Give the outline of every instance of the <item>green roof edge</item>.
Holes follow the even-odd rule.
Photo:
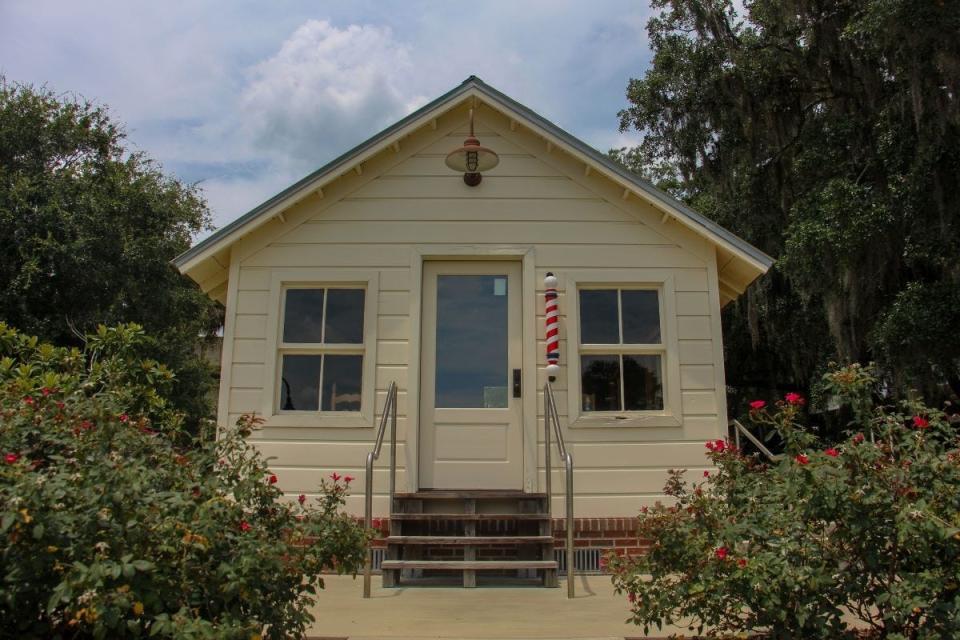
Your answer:
[[[615,162],[607,156],[551,122],[529,108],[484,82],[472,74],[458,86],[425,105],[319,168],[223,227],[175,258],[171,261],[179,268],[206,249],[259,215],[263,212],[320,177],[349,162],[356,156],[376,145],[414,120],[473,87],[514,110],[615,174],[634,185],[653,198],[669,205],[709,232],[722,238],[767,268],[773,265],[774,259],[727,229],[692,209],[685,204],[641,177]]]

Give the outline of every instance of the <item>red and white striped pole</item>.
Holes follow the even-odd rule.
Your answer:
[[[547,364],[546,371],[550,381],[555,381],[560,369],[559,364],[559,318],[557,286],[557,279],[552,272],[548,272],[544,280],[546,309],[546,354]]]

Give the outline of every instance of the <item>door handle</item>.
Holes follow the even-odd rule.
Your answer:
[[[521,398],[521,369],[513,369],[513,398]]]

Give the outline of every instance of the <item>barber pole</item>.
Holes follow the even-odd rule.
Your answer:
[[[544,280],[545,288],[546,316],[546,356],[547,364],[546,371],[550,381],[554,382],[559,372],[559,318],[557,286],[557,279],[552,272],[548,272]]]

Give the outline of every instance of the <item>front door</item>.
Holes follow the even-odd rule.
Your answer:
[[[422,349],[421,355],[420,488],[457,489],[522,489],[522,400],[519,386],[521,363],[520,262],[487,261],[483,262],[425,262],[423,272]]]

